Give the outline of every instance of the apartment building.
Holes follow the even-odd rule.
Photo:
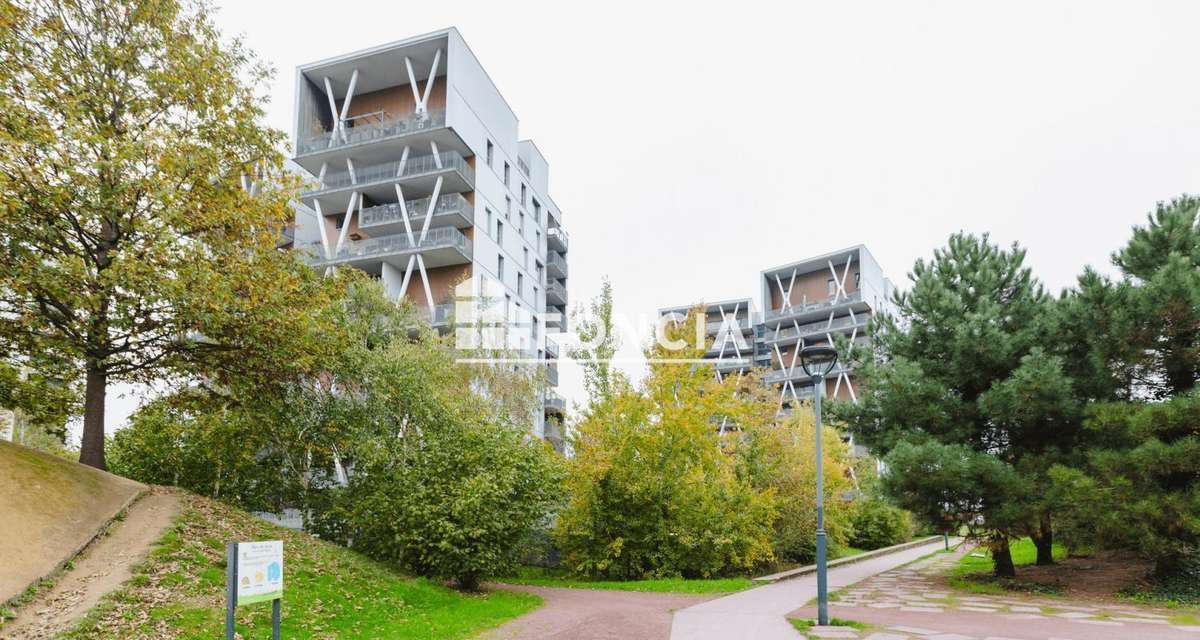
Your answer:
[[[487,299],[500,306],[506,343],[523,357],[543,362],[552,385],[557,386],[557,345],[545,336],[563,330],[567,302],[568,238],[562,224],[562,212],[549,195],[549,164],[533,141],[520,139],[517,117],[456,29],[450,28],[300,66],[296,73],[294,162],[311,176],[311,185],[299,198],[293,244],[315,267],[355,267],[380,280],[389,297],[410,300],[436,327],[446,328],[465,305]],[[562,434],[548,418],[562,413],[564,401],[552,392],[545,397],[545,413],[534,420],[533,431],[561,446]]]
[[[759,276],[759,305],[750,297],[703,304],[706,336],[712,341],[703,358],[712,360],[715,375],[721,377],[760,368],[763,382],[778,390],[781,412],[787,413],[797,401],[812,398],[815,390],[811,381],[803,371],[798,353],[804,346],[832,343],[837,335],[846,336],[853,348],[866,346],[868,321],[874,314],[888,309],[894,287],[865,246],[861,245],[763,270]],[[840,361],[826,379],[825,396],[857,401],[857,382],[852,365]],[[695,304],[660,309],[659,314],[686,314]]]

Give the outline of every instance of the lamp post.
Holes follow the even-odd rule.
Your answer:
[[[824,527],[824,503],[821,408],[825,377],[837,363],[837,351],[830,346],[820,345],[802,347],[800,353],[802,368],[812,381],[814,389],[815,430],[816,438],[815,460],[816,476],[816,557],[817,575],[818,625],[828,625],[828,606],[826,554],[826,535]]]

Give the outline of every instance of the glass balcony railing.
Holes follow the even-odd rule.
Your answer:
[[[550,386],[558,386],[559,382],[559,379],[557,367],[551,366],[546,366],[545,369],[547,376],[547,380]]]
[[[556,252],[552,251],[548,253],[547,260],[547,266],[549,270],[553,272],[556,271],[562,276],[566,276],[568,272],[567,262],[563,256]]]
[[[391,203],[365,208],[361,212],[360,227],[367,228],[373,226],[394,223],[402,223],[403,217],[399,203]],[[442,195],[438,199],[433,212],[434,216],[453,213],[461,215],[469,221],[473,221],[473,206],[460,193]],[[419,230],[429,207],[430,197],[413,200],[408,200],[405,204],[410,222],[415,231]]]
[[[356,121],[343,131],[324,132],[298,141],[297,148],[297,155],[303,155],[320,151],[342,147],[369,141],[416,133],[446,126],[446,114],[445,109],[418,114],[414,113],[405,117],[383,118],[371,121]]]
[[[402,233],[354,241],[347,241],[335,255],[327,259],[323,258],[321,245],[315,242],[310,247],[310,252],[317,257],[315,263],[334,262],[364,258],[379,257],[412,251],[446,247],[456,248],[467,258],[471,257],[472,250],[471,241],[457,229],[452,227],[443,227],[430,230],[423,241],[419,240],[419,234],[414,233],[413,241],[409,240],[407,234]]]
[[[403,167],[396,161],[366,166],[356,169],[353,175],[348,171],[326,174],[323,183],[316,189],[306,193],[309,195],[316,193],[354,186],[365,186],[373,183],[439,173],[448,170],[456,170],[461,173],[468,183],[474,184],[474,171],[459,153],[447,151],[436,155],[419,156],[407,158]]]
[[[769,321],[780,318],[821,309],[827,309],[836,306],[860,301],[862,297],[861,291],[855,291],[843,296],[839,296],[836,300],[832,297],[826,300],[820,301],[811,301],[794,304],[787,308],[783,309],[774,309],[768,310],[765,314],[765,320]]]
[[[565,287],[564,287],[556,281],[550,281],[546,287],[546,292],[547,298],[551,300],[550,304],[555,304],[559,305],[564,304],[567,300],[567,295]]]
[[[809,376],[806,374],[801,366],[797,364],[794,369],[790,370],[786,369],[774,369],[762,377],[763,381],[769,383],[778,383],[787,380],[808,380]],[[826,379],[834,379],[841,373],[846,373],[850,371],[849,367],[839,366],[826,374]]]
[[[560,412],[565,411],[566,407],[566,400],[561,396],[553,392],[546,392],[544,402],[544,406],[547,408],[556,409]]]
[[[835,318],[831,324],[826,320],[800,325],[798,332],[796,327],[781,328],[778,332],[771,330],[767,330],[764,335],[763,340],[768,343],[788,339],[792,339],[839,330],[850,327],[857,326],[864,329],[869,319],[868,315],[860,314],[854,317],[846,316]]]
[[[553,248],[556,242],[561,248],[556,250],[566,251],[569,246],[569,238],[567,233],[560,227],[553,227],[547,230],[547,237],[550,242],[550,246]]]

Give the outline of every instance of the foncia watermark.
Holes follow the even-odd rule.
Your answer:
[[[456,348],[463,352],[460,362],[475,363],[544,363],[539,353],[565,346],[593,350],[607,338],[602,329],[585,340],[568,326],[569,319],[556,312],[546,313],[532,311],[523,301],[515,300],[511,292],[490,278],[469,279],[456,286],[453,319]],[[730,315],[716,318],[702,314],[691,315],[678,310],[659,314],[613,314],[613,329],[622,345],[648,345],[654,342],[660,347],[651,361],[661,362],[713,364],[712,355],[723,362],[744,359],[750,365],[753,352],[752,341],[743,334],[750,322]],[[547,341],[547,326],[565,329]],[[705,349],[710,358],[695,357],[696,346]],[[629,358],[642,363],[643,358]]]

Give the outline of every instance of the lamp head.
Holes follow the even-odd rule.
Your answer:
[[[835,367],[838,357],[836,349],[827,345],[814,345],[803,347],[800,352],[802,368],[810,377],[824,377]]]

